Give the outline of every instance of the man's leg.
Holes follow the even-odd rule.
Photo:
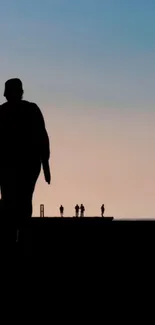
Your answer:
[[[39,165],[30,172],[32,173],[28,173],[28,170],[23,176],[23,171],[19,170],[15,171],[15,169],[10,169],[6,170],[2,173],[3,177],[1,179],[1,195],[3,203],[3,215],[1,220],[4,224],[4,229],[5,227],[7,233],[6,238],[8,238],[9,242],[12,242],[12,238],[16,237],[15,238],[15,242],[17,237],[13,235],[15,232],[15,235],[20,228],[25,227],[25,223],[29,220],[32,215],[32,202],[33,194],[38,177],[41,169],[41,165],[37,164]],[[20,231],[19,233],[19,242],[20,240]]]
[[[35,190],[36,183],[40,173],[41,168],[40,164],[37,169],[32,170],[31,174],[27,175],[27,179],[25,180],[25,184],[23,196],[23,200],[24,200],[23,204],[24,210],[23,208],[24,214],[25,224],[23,237],[24,243],[24,254],[28,256],[31,256],[33,247],[32,246],[32,233],[31,226],[26,222],[32,217],[33,209],[32,203],[34,190]]]
[[[41,169],[41,164],[36,165],[38,166],[33,167],[29,173],[27,172],[25,179],[22,186],[23,188],[23,193],[22,198],[23,196],[23,201],[25,202],[24,207],[24,212],[25,216],[32,217],[33,207],[32,205],[33,195],[35,189],[36,183],[40,173]]]

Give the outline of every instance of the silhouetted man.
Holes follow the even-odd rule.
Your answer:
[[[23,91],[22,82],[18,79],[10,79],[5,84],[4,96],[7,100],[7,102],[0,106],[0,183],[2,200],[5,214],[9,219],[8,221],[16,222],[23,221],[32,216],[32,197],[42,164],[46,181],[49,185],[51,180],[49,164],[50,152],[48,135],[46,130],[43,116],[39,108],[36,104],[23,100],[22,101]]]
[[[102,204],[101,209],[101,217],[104,217],[105,208],[104,204]]]
[[[60,209],[60,216],[63,217],[64,212],[64,208],[61,204]]]
[[[80,208],[78,204],[75,206],[75,216],[78,217],[79,215],[79,210]]]
[[[79,216],[84,217],[85,208],[83,204],[82,203],[80,207],[81,215]]]

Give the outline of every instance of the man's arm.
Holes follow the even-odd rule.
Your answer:
[[[41,111],[37,105],[35,105],[36,107],[36,112],[38,132],[39,142],[39,147],[40,155],[44,173],[44,176],[47,183],[50,184],[51,179],[49,162],[50,154],[50,144],[48,134],[45,126],[45,122]]]
[[[41,160],[44,161],[48,161],[50,157],[50,144],[48,134],[45,125],[45,123],[42,112],[41,111],[37,105],[36,104],[37,108],[37,119],[39,140],[40,144]]]
[[[44,162],[42,163],[43,167],[43,168],[45,180],[49,185],[51,181],[51,176],[49,162]]]

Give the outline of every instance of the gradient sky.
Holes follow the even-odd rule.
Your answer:
[[[84,203],[87,215],[99,215],[101,203],[105,203],[106,215],[112,215],[116,217],[155,217],[155,81],[155,0],[147,0],[35,0],[31,1],[11,0],[0,0],[0,103],[4,101],[3,95],[4,83],[7,79],[16,76],[22,79],[25,91],[24,98],[37,103],[43,112],[51,141],[51,157],[52,183],[49,187],[44,181],[42,173],[39,179],[34,196],[34,215],[39,215],[39,203],[45,204],[45,215],[58,215],[58,209],[61,203],[65,208],[65,215],[73,215],[75,203]]]

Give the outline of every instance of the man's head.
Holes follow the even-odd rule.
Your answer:
[[[21,100],[24,92],[23,89],[22,83],[20,79],[16,78],[12,79],[10,79],[5,83],[4,96],[5,98],[6,96],[7,101],[17,101]]]

